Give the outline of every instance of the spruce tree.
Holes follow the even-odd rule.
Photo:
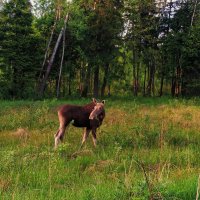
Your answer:
[[[31,5],[29,0],[11,0],[7,3],[5,3],[3,8],[0,14],[1,15],[0,20],[0,51],[1,71],[4,77],[5,82],[0,82],[4,89],[2,92],[8,97],[17,98],[22,98],[27,97],[29,92],[30,94],[33,90],[33,84],[35,76],[35,66],[37,62],[36,50],[37,42],[32,26],[33,16],[31,12]]]

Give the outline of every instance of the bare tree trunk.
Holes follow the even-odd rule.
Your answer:
[[[87,68],[85,77],[83,85],[83,88],[81,94],[82,97],[87,97],[89,88],[90,81],[90,77],[91,73],[90,65],[88,65]]]
[[[93,94],[93,90],[94,84],[93,86],[94,82],[94,73],[89,72],[91,73],[90,76],[90,93]]]
[[[152,67],[153,67],[152,71],[153,70],[151,77],[152,75],[152,93],[154,97],[155,95],[155,73],[156,67],[154,62]]]
[[[152,93],[154,97],[155,95],[155,77],[153,73],[152,80]]]
[[[98,98],[99,94],[99,66],[96,66],[94,73],[94,84],[93,93],[95,98]]]
[[[160,89],[159,96],[161,97],[163,94],[163,87],[164,79],[164,75],[163,72],[161,76]]]
[[[182,71],[180,67],[177,67],[176,70],[175,85],[175,95],[178,97],[181,93],[181,84],[182,80],[181,82]]]
[[[57,89],[57,98],[59,98],[60,92],[60,85],[62,72],[63,64],[65,49],[65,37],[66,25],[68,21],[69,16],[68,12],[65,18],[64,24],[63,35],[63,44],[62,55],[60,67],[59,75]]]
[[[136,88],[137,94],[138,96],[139,88],[139,71],[141,68],[142,63],[141,60],[140,60],[137,66],[137,70],[136,73],[137,71],[136,78]]]
[[[83,68],[82,70],[83,66],[83,64],[81,61],[81,67],[78,74],[79,84],[79,86],[78,91],[80,96],[81,96],[83,88]]]
[[[145,65],[144,77],[143,90],[143,96],[146,96],[146,76],[147,72],[146,67]]]
[[[181,92],[182,88],[181,90],[182,84],[182,74],[181,59],[181,55],[179,55],[177,61],[177,65],[175,75],[175,96],[178,96],[176,97],[180,96]]]
[[[111,94],[111,85],[109,83],[108,88],[108,95],[110,98]]]
[[[137,81],[136,78],[136,66],[137,68],[136,59],[136,48],[134,47],[132,51],[133,57],[133,64],[132,62],[133,68],[133,95],[136,96],[137,96],[136,81]]]
[[[175,95],[175,77],[173,75],[171,83],[171,94],[173,98]]]
[[[39,85],[42,78],[42,76],[44,72],[44,67],[46,62],[47,56],[49,52],[49,50],[52,40],[53,36],[56,26],[58,18],[58,12],[56,12],[56,16],[53,27],[52,28],[50,38],[48,43],[47,46],[45,53],[45,54],[41,70],[39,75],[38,84],[39,82],[38,86]]]
[[[104,76],[103,83],[101,89],[101,96],[103,97],[105,94],[105,89],[107,84],[108,76],[109,69],[109,65],[108,62],[105,66],[104,72]]]
[[[193,15],[192,13],[191,22],[191,28],[193,25],[193,23],[196,11],[197,4],[198,0],[196,0],[194,6]]]
[[[65,97],[66,93],[65,89],[66,91],[66,83],[65,85],[66,81],[66,76],[63,76],[62,83],[62,97]]]
[[[71,96],[71,79],[69,75],[68,80],[68,95]],[[70,74],[72,73],[70,72],[69,72]]]
[[[135,44],[132,51],[133,57],[133,65],[132,63],[133,67],[133,92],[134,96],[137,96],[138,95],[139,83],[139,67],[141,66],[141,62],[138,62],[139,57],[138,52],[136,49]]]
[[[149,78],[147,88],[147,95],[150,96],[152,95],[152,92],[154,96],[154,81],[155,67],[153,62],[151,61],[149,65]]]
[[[40,95],[43,96],[44,94],[44,92],[47,80],[53,64],[55,57],[55,56],[57,52],[58,47],[60,43],[61,39],[63,35],[63,27],[61,30],[55,46],[51,57],[48,65],[47,70],[46,72],[43,80],[40,87]]]
[[[148,77],[147,90],[147,96],[151,96],[151,88],[152,84],[151,73],[151,65],[149,61],[148,68]]]

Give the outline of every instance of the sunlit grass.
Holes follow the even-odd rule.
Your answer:
[[[83,130],[69,126],[64,142],[55,152],[53,148],[54,142],[54,134],[58,128],[57,111],[58,106],[67,102],[52,100],[31,102],[33,101],[0,101],[0,198],[5,199],[117,199],[146,199],[150,198],[159,199],[182,199],[186,200],[195,199],[200,163],[199,157],[200,135],[199,121],[200,117],[200,110],[198,99],[188,100],[150,98],[146,99],[142,98],[134,99],[107,99],[106,104],[106,118],[97,135],[98,139],[98,146],[95,150],[90,137],[82,150],[79,150]],[[69,100],[67,103],[84,104],[91,100]]]

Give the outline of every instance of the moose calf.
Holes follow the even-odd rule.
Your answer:
[[[94,97],[92,102],[88,104],[83,106],[73,105],[62,105],[58,111],[58,115],[60,126],[56,134],[55,135],[55,147],[56,149],[59,143],[59,142],[63,140],[65,131],[67,126],[72,122],[72,125],[76,127],[83,127],[85,128],[82,140],[81,148],[89,135],[90,131],[92,131],[93,141],[94,146],[96,146],[96,130],[102,123],[105,116],[105,111],[104,109],[105,101],[100,102],[99,104],[95,98],[94,100]]]

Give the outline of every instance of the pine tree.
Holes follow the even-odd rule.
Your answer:
[[[32,26],[33,16],[31,12],[31,5],[29,0],[12,0],[5,4],[1,12],[0,23],[0,42],[1,46],[0,51],[0,58],[2,61],[2,69],[4,77],[6,77],[6,82],[3,84],[7,84],[7,86],[3,87],[7,89],[6,95],[15,98],[20,98],[27,97],[28,93],[33,93],[33,86],[35,75],[36,70],[35,68],[38,61],[37,52],[36,48],[38,43],[37,37],[34,36],[34,32]]]

